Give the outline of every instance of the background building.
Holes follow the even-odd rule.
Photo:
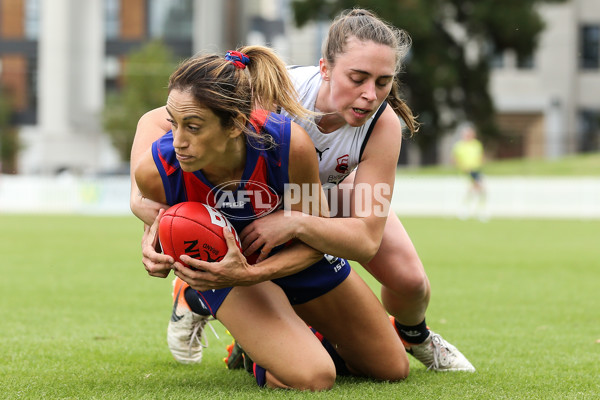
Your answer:
[[[202,0],[0,0],[0,84],[14,99],[15,121],[20,127],[20,139],[23,147],[18,158],[18,173],[52,174],[67,170],[77,173],[96,172],[112,172],[123,167],[107,136],[102,132],[100,120],[107,92],[119,90],[121,74],[129,53],[152,39],[161,38],[178,58],[185,58],[204,48],[222,49],[228,43],[242,42],[243,25],[235,22],[243,19],[243,2],[239,0],[214,1]]]
[[[499,155],[552,158],[577,152],[600,151],[600,3],[596,0],[573,0],[563,4],[545,5],[539,9],[547,25],[540,39],[539,47],[531,59],[519,60],[511,53],[502,54],[497,59],[491,82],[491,89],[498,113],[498,122],[509,139],[503,146]]]
[[[321,43],[328,27],[328,22],[312,23],[302,29],[295,28],[288,0],[0,0],[0,84],[14,100],[16,122],[20,127],[21,149],[16,172],[27,174],[53,174],[66,170],[81,173],[113,172],[126,169],[101,128],[100,117],[107,93],[120,89],[120,78],[129,53],[153,39],[161,37],[176,56],[183,58],[200,51],[224,51],[243,43],[272,45],[289,64],[313,64],[319,61]],[[538,49],[530,59],[520,60],[510,53],[500,54],[494,60],[491,88],[498,112],[498,122],[506,138],[493,151],[496,157],[555,157],[576,152],[600,150],[600,3],[596,0],[572,0],[564,4],[543,6],[540,10],[547,24]],[[453,137],[449,134],[440,144],[440,162],[446,163]],[[406,146],[412,152],[417,152],[416,146]],[[419,156],[407,158],[414,162]]]

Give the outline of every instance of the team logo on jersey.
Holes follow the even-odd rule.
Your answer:
[[[343,174],[347,172],[349,167],[348,164],[349,159],[349,155],[347,154],[337,158],[337,166],[335,167],[335,171]]]
[[[281,206],[282,199],[273,188],[262,182],[251,180],[237,180],[225,182],[211,189],[209,193],[214,195],[215,202],[214,207],[227,217],[236,220],[242,220],[253,219],[268,214],[277,209]],[[240,210],[246,208],[249,204],[253,211],[253,215],[241,216],[234,210]]]

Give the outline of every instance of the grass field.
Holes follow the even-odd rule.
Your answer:
[[[428,271],[433,294],[428,313],[428,324],[462,350],[477,368],[477,373],[430,373],[411,359],[411,374],[405,382],[390,384],[351,378],[340,379],[333,391],[315,394],[260,390],[244,371],[227,371],[222,361],[230,339],[216,322],[220,340],[208,332],[209,345],[201,365],[189,366],[176,364],[165,345],[166,326],[170,312],[170,281],[147,277],[139,253],[140,226],[134,217],[36,216],[0,215],[0,251],[2,255],[0,287],[0,399],[247,399],[262,398],[377,399],[600,399],[600,221],[534,220],[493,220],[486,224],[450,219],[407,218],[403,220]],[[368,279],[375,291],[379,285]]]

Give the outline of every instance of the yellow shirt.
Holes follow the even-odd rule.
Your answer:
[[[460,141],[455,144],[452,151],[453,153],[454,159],[458,168],[463,171],[475,171],[480,170],[483,163],[483,147],[480,141],[476,139],[472,139],[467,141],[463,140]]]

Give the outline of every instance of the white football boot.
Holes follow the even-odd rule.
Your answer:
[[[167,331],[167,338],[168,346],[174,358],[180,363],[187,364],[200,363],[202,359],[202,352],[207,343],[203,343],[202,338],[204,328],[211,317],[210,315],[200,315],[192,311],[186,301],[184,295],[185,289],[190,286],[177,276],[173,282],[173,308]]]
[[[475,368],[457,348],[445,340],[438,334],[431,331],[429,336],[422,344],[412,344],[407,348],[407,352],[414,356],[418,360],[426,366],[430,370],[443,372],[444,371],[458,371],[475,372]]]
[[[428,370],[439,371],[458,371],[475,372],[475,368],[457,348],[445,340],[438,334],[430,330],[427,338],[422,344],[411,344],[401,339],[405,347],[406,351],[426,366]],[[395,318],[390,315],[389,318],[396,332],[400,335],[395,323]]]

